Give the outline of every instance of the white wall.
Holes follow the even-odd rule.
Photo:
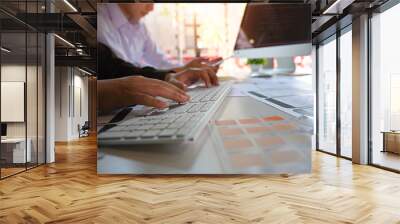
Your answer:
[[[69,109],[69,105],[68,100],[69,100],[68,91],[70,81],[69,73],[69,69],[66,67],[56,67],[55,70],[55,141],[68,141],[69,124],[68,126]]]
[[[25,65],[11,64],[6,65],[1,65],[1,81],[7,82],[8,81],[26,82],[25,78],[26,74],[26,70],[27,68],[28,74],[32,74],[33,69],[36,69],[32,66],[28,66],[26,69]],[[25,137],[25,130],[26,122],[7,122],[7,137]],[[34,92],[28,92],[27,95],[28,96],[27,103],[34,101],[33,98],[36,98],[36,89],[34,89]],[[34,120],[36,124],[36,114],[28,113],[28,123]],[[36,82],[31,84],[31,80],[29,80],[31,85],[32,84],[36,85]],[[7,108],[1,108],[1,110],[7,110]],[[34,127],[31,124],[27,127]],[[36,103],[35,105],[30,105],[36,107]],[[31,88],[27,90],[32,90]],[[35,117],[30,117],[33,115]]]
[[[25,65],[20,65],[14,64],[16,65],[2,65],[1,68],[1,81],[18,81],[25,82]],[[25,126],[26,126],[24,122],[19,122],[13,123],[15,122],[11,123],[7,123],[7,137],[25,137]],[[1,108],[1,110],[6,110],[6,108]]]
[[[55,137],[55,141],[68,141],[76,139],[79,137],[78,129],[78,125],[83,125],[88,119],[88,78],[84,76],[79,70],[69,67],[56,67],[56,78],[55,109],[56,128]]]
[[[24,122],[24,111],[25,104],[24,106],[25,98],[25,82],[7,82],[1,81],[1,108],[6,108],[3,110],[1,110],[1,122]],[[36,104],[35,107],[36,109]]]
[[[78,124],[82,126],[85,122],[86,121],[88,121],[88,78],[86,77],[80,76],[83,74],[79,72],[80,71],[75,70],[74,80],[73,84],[74,88],[71,88],[75,91],[71,94],[75,94],[70,98],[74,100],[74,102],[71,102],[71,105],[74,105],[71,111],[72,111],[72,115],[71,124],[72,129],[71,132],[72,138],[78,138],[79,135],[77,125],[78,127]]]

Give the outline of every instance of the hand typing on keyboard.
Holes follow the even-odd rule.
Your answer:
[[[216,74],[218,70],[218,64],[217,66],[213,66],[206,63],[202,63],[197,67],[189,67],[177,73],[168,75],[166,79],[166,80],[179,87],[180,88],[184,89],[200,80],[204,82],[205,86],[208,87],[215,86],[219,84],[217,75]]]
[[[125,120],[109,130],[98,135],[99,144],[131,144],[154,143],[169,143],[187,141],[193,141],[198,137],[202,130],[207,124],[210,118],[222,102],[224,98],[229,91],[230,87],[229,83],[223,83],[222,85],[209,88],[196,88],[188,91],[188,95],[192,98],[184,104],[170,102],[170,106],[165,110],[154,110],[155,112],[143,117],[136,117]]]
[[[161,109],[170,106],[164,101],[156,97],[160,97],[182,103],[189,101],[190,97],[185,91],[167,82],[140,76],[129,76],[121,78],[98,81],[98,95],[99,99],[98,104],[99,110],[104,113],[120,108],[136,104],[149,106]]]

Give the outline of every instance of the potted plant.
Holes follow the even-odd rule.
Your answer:
[[[251,71],[253,74],[257,74],[260,73],[261,68],[265,65],[266,61],[264,58],[250,58],[252,59],[247,59],[247,64],[250,65],[251,69]]]

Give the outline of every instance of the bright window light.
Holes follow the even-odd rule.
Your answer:
[[[63,0],[65,4],[69,6],[74,12],[78,12],[78,10],[67,0]]]

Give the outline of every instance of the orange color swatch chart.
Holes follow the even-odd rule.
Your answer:
[[[304,165],[309,158],[304,152],[309,151],[311,146],[311,134],[299,123],[294,119],[289,119],[278,115],[276,116],[254,117],[247,117],[225,120],[216,120],[211,122],[210,125],[213,141],[220,150],[218,150],[219,158],[224,169],[229,173],[251,173],[256,174],[261,173],[271,172],[270,167],[277,167],[278,163],[281,168],[280,173],[287,168],[285,173],[291,173],[291,170],[296,171],[299,165]]]

